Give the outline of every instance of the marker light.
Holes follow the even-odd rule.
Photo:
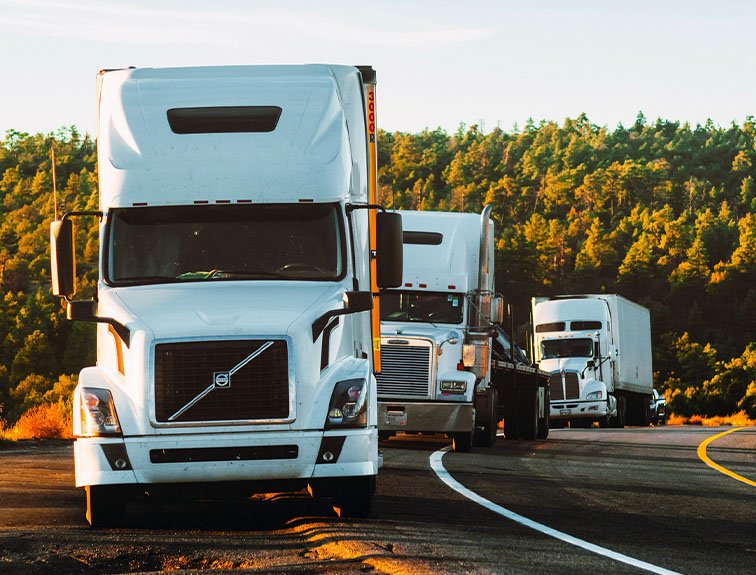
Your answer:
[[[110,390],[95,388],[80,388],[80,411],[81,433],[83,437],[106,436],[121,436],[121,427],[115,409]]]

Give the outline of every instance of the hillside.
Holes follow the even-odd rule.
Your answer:
[[[743,410],[756,419],[756,125],[752,119],[724,129],[710,124],[694,127],[661,120],[649,124],[640,114],[634,126],[609,129],[591,124],[586,116],[484,134],[474,126],[449,134],[441,130],[379,134],[380,194],[384,205],[405,209],[429,209],[479,212],[485,203],[493,204],[497,238],[497,287],[515,308],[515,317],[524,325],[531,296],[564,293],[619,293],[652,309],[656,384],[666,395],[677,414],[725,415]],[[49,293],[48,227],[54,213],[50,148],[55,147],[59,212],[98,208],[94,141],[72,127],[47,135],[8,131],[0,144],[0,278],[0,402],[5,406],[1,416],[12,420],[34,405],[67,398],[79,368],[93,361],[93,326],[66,322],[59,304]],[[80,226],[77,258],[84,292],[91,291],[96,276],[97,228]]]

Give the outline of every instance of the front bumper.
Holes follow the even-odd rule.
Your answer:
[[[306,480],[313,478],[375,476],[380,466],[376,428],[334,430],[325,432],[311,431],[276,433],[225,433],[116,438],[79,438],[74,443],[76,485],[141,484],[206,483],[242,481]]]
[[[555,420],[578,419],[599,419],[605,417],[610,413],[606,400],[582,401],[569,400],[567,401],[551,402],[550,409],[550,419]]]
[[[398,401],[388,402],[378,400],[378,427],[380,431],[404,431],[438,433],[471,432],[474,428],[474,406],[468,403],[416,402]]]

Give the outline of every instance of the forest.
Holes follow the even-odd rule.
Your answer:
[[[485,204],[492,204],[497,238],[496,286],[513,308],[518,340],[524,340],[531,296],[576,293],[618,293],[651,309],[655,387],[665,394],[672,412],[679,415],[721,416],[741,412],[756,420],[756,148],[756,121],[752,118],[725,128],[709,123],[694,126],[659,119],[651,123],[640,113],[632,126],[611,128],[592,124],[585,115],[559,123],[549,120],[486,133],[477,126],[461,126],[452,135],[439,128],[418,133],[379,132],[379,195],[384,206],[401,209],[479,212]],[[42,405],[68,406],[79,369],[94,362],[94,333],[92,324],[66,322],[61,304],[50,294],[49,225],[55,212],[98,209],[96,146],[93,139],[72,126],[47,135],[7,131],[0,144],[0,419],[12,422],[29,410]],[[80,293],[92,295],[96,281],[97,231],[95,225],[78,227],[77,252]],[[51,149],[55,151],[57,207],[54,202]]]

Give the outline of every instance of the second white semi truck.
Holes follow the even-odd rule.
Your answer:
[[[591,294],[532,298],[533,321],[535,328],[535,355],[541,369],[550,373],[551,411],[550,416],[552,428],[563,426],[570,422],[571,427],[586,427],[597,421],[601,427],[623,427],[627,425],[649,425],[650,417],[649,405],[653,388],[650,314],[648,309],[618,295],[602,295]]]
[[[378,431],[384,438],[399,432],[445,433],[451,437],[455,451],[468,451],[472,445],[492,446],[496,438],[498,422],[504,418],[506,437],[545,438],[548,433],[548,375],[530,366],[498,325],[502,318],[502,298],[494,293],[494,233],[490,207],[486,207],[481,215],[460,213],[401,211],[404,233],[404,267],[402,288],[382,290],[381,328],[382,370],[378,376]]]

